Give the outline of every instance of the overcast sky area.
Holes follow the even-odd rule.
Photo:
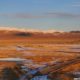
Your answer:
[[[15,27],[20,28],[33,29],[48,30],[48,29],[53,30],[51,29],[58,30],[66,31],[75,30],[80,30],[80,0],[0,0],[0,27]]]

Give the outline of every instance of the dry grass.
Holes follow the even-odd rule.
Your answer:
[[[58,59],[62,61],[66,61],[71,59],[77,57],[77,54],[73,53],[69,53],[71,54],[67,53],[59,52],[56,51],[65,50],[63,51],[68,50],[69,46],[65,46],[68,44],[80,43],[79,39],[57,39],[49,38],[51,39],[47,38],[49,39],[45,38],[34,38],[34,37],[32,38],[28,37],[30,38],[9,38],[8,40],[8,37],[5,41],[4,39],[0,40],[0,48],[4,48],[2,49],[0,49],[0,58],[3,58],[16,57],[24,58],[33,60],[34,62],[39,64],[40,63],[44,63],[44,62],[48,63],[52,61],[56,61],[54,60]],[[16,46],[27,47],[36,48],[32,50],[26,50],[22,51],[24,50],[20,51],[16,50]],[[63,44],[61,46],[57,45],[59,44]],[[5,48],[7,48],[8,46],[8,49],[4,49]],[[77,66],[79,65],[77,64],[76,64]],[[69,68],[68,68],[69,70],[71,69]]]

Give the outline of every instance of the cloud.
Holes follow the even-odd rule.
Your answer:
[[[80,7],[80,2],[76,2],[72,3],[72,6],[75,7]]]
[[[63,12],[65,13],[61,12],[46,12],[46,13],[35,15],[37,14],[33,14],[23,13],[9,14],[0,14],[0,16],[5,17],[12,18],[16,19],[14,18],[18,18],[19,20],[19,18],[24,19],[31,19],[44,18],[79,18],[80,20],[80,14],[76,14],[68,13]]]
[[[73,7],[80,7],[80,3],[76,4],[72,4]]]
[[[65,13],[59,12],[49,12],[51,13],[46,13],[45,12],[46,16],[52,17],[63,18],[80,18],[80,15],[78,14]]]
[[[77,7],[80,7],[80,4],[75,4],[71,6]]]
[[[20,18],[23,19],[21,18],[26,19],[38,18],[42,18],[43,16],[42,15],[38,15],[25,13],[17,13],[15,14],[0,14],[0,16],[10,18]]]
[[[24,13],[18,13],[14,15],[12,15],[16,18],[26,18],[24,19],[29,18],[39,18],[41,17],[36,15]]]

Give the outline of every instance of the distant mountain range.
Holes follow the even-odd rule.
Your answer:
[[[67,32],[54,30],[47,30],[43,31],[39,30],[33,30],[21,29],[13,28],[9,28],[1,27],[0,30],[0,38],[3,37],[7,37],[5,36],[10,37],[47,37],[60,38],[80,38],[80,31],[71,31]]]

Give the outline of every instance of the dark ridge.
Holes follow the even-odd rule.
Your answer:
[[[32,36],[32,33],[26,32],[18,32],[13,35],[18,36],[27,37],[25,36],[29,37]]]
[[[80,33],[80,31],[70,31],[70,33]]]

